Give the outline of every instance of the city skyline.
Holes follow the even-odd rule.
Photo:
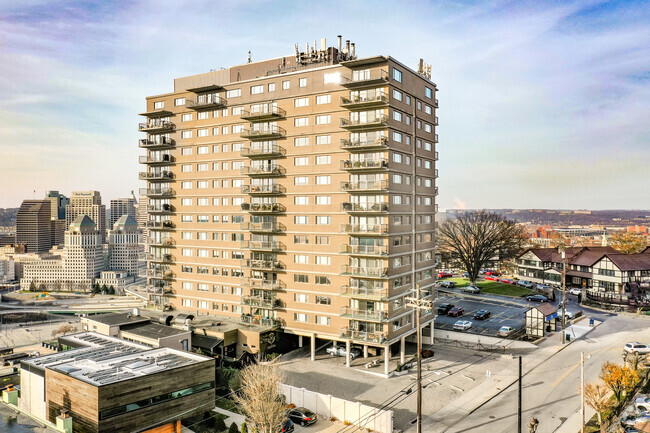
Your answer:
[[[650,7],[642,2],[586,2],[527,4],[502,2],[445,4],[426,3],[385,14],[390,2],[320,5],[224,3],[217,7],[205,1],[184,5],[144,2],[128,5],[31,1],[21,5],[0,5],[0,58],[6,66],[0,73],[0,81],[13,84],[0,88],[0,115],[4,120],[0,135],[5,162],[1,184],[0,207],[18,207],[23,199],[43,197],[45,190],[97,189],[106,200],[126,196],[138,186],[138,113],[144,111],[143,96],[167,92],[173,76],[185,76],[245,63],[250,49],[254,61],[292,54],[294,44],[326,37],[332,46],[338,33],[356,42],[360,57],[381,53],[396,55],[414,69],[420,57],[432,65],[432,77],[439,87],[440,208],[586,208],[591,209],[650,208],[650,198],[637,194],[650,186],[644,167],[650,162],[647,75]],[[320,17],[340,10],[336,27]],[[409,27],[386,31],[397,23],[409,23]],[[183,52],[182,57],[168,58],[168,52]]]

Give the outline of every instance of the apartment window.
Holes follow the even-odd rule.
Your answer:
[[[198,215],[197,218],[197,222],[200,223],[208,223],[209,221],[209,216],[207,215]]]
[[[319,225],[329,225],[331,220],[331,217],[329,216],[316,216],[316,224]]]
[[[393,80],[394,80],[401,83],[402,81],[402,72],[399,70],[395,68],[393,68]]]
[[[295,196],[294,199],[294,204],[297,205],[308,205],[309,203],[309,197],[307,196]]]
[[[182,235],[181,239],[186,240],[191,240],[192,238],[192,233],[190,232],[182,232],[181,235]]]
[[[164,101],[157,101],[159,102],[154,102],[154,109],[160,109],[164,108]]]
[[[320,136],[316,136],[316,144],[318,145],[322,145],[331,144],[331,136],[329,135],[318,135]]]
[[[184,265],[181,268],[181,272],[186,273],[192,273],[193,271],[193,270],[192,266],[188,266]]]
[[[197,233],[197,240],[208,240],[208,233],[206,232],[201,232]],[[201,200],[209,200],[207,199],[198,199]]]
[[[282,82],[282,89],[284,90],[286,90],[290,89],[290,81],[287,80]]]
[[[305,98],[296,98],[294,101],[294,107],[304,107],[309,105],[309,98],[307,97],[303,97]]]
[[[190,181],[183,181],[181,184],[181,189],[192,189],[192,182]]]
[[[331,257],[327,256],[316,256],[316,264],[319,265],[330,265],[331,263]]]
[[[327,165],[331,164],[331,156],[329,155],[322,155],[316,157],[316,165]]]
[[[184,248],[183,250],[182,248],[182,256],[189,256],[187,257],[193,256],[193,250],[188,248]]]
[[[197,201],[197,206],[209,206],[209,199],[207,198],[198,198]]]
[[[320,285],[329,285],[331,284],[331,280],[329,276],[315,276],[315,284]],[[326,304],[329,305],[329,304],[330,303]]]
[[[331,305],[331,298],[322,296],[316,296],[315,299],[315,303],[321,305]]]
[[[294,224],[299,225],[304,225],[308,224],[308,216],[294,216]]]
[[[226,93],[226,98],[231,98],[240,97],[241,95],[241,89],[231,89],[233,90],[228,90]],[[227,110],[226,111],[227,113]]]
[[[244,162],[242,161],[233,161],[232,164],[232,168],[233,170],[237,170],[241,169],[244,165]]]
[[[393,174],[393,179],[392,179],[394,184],[402,184],[403,182],[403,176],[400,174]]]
[[[297,254],[295,255],[294,256],[294,263],[301,264],[308,264],[309,262],[309,256],[307,255],[303,255]]]
[[[212,135],[216,136],[219,135],[220,135],[220,128],[218,127],[213,127],[212,130]],[[218,147],[218,145],[217,145],[213,147]],[[215,151],[218,152],[218,151],[219,150]]]
[[[210,112],[209,111],[205,111],[203,112],[198,112],[197,114],[197,118],[198,120],[202,120],[209,119]]]
[[[206,292],[209,291],[209,285],[205,283],[198,283],[197,286],[197,290]],[[200,273],[206,273],[208,272],[198,272],[198,270],[197,268],[197,272]],[[206,303],[206,307],[202,307],[204,308],[207,308],[207,301]],[[208,268],[204,268],[202,269],[206,269]],[[203,302],[202,300],[201,302]]]
[[[331,197],[329,196],[316,196],[316,204],[319,205],[330,205],[331,203]]]
[[[417,129],[421,129],[422,127],[422,123],[419,119],[418,121],[417,119],[416,124]]]
[[[223,144],[222,147],[222,152],[226,153],[229,152],[229,145],[227,144]]]
[[[317,325],[330,326],[330,317],[326,316],[315,316],[315,322]]]
[[[181,205],[184,206],[191,206],[192,204],[192,199],[190,198],[185,198],[181,199]]]
[[[425,142],[424,145],[424,149],[428,151],[431,151],[432,149],[432,144],[429,142]]]
[[[425,104],[425,113],[431,115],[432,113],[432,107],[428,105]]]
[[[186,148],[182,148],[181,151],[181,155],[185,156],[194,154],[193,153],[193,149],[188,147]]]
[[[232,146],[232,150],[233,152],[237,152],[241,151],[243,147],[243,143],[233,143]]]
[[[295,177],[294,180],[294,185],[308,185],[308,179],[310,179],[306,176],[302,177]]]
[[[399,132],[393,131],[393,141],[400,143],[403,141],[403,134]]]
[[[425,95],[428,99],[432,99],[433,95],[433,92],[431,88],[427,87],[425,87]]]
[[[327,104],[331,103],[331,95],[320,95],[316,97],[316,103],[317,105],[322,104]]]
[[[406,115],[405,118],[405,122],[407,125],[411,125],[411,116]]]
[[[392,203],[396,205],[400,205],[403,204],[402,196],[400,195],[396,195],[392,196]]]
[[[299,283],[308,283],[309,281],[308,275],[302,274],[294,274],[294,282]]]
[[[309,118],[307,117],[302,117],[298,118],[295,118],[294,121],[294,126],[297,127],[301,127],[308,126],[309,124]]]
[[[294,166],[307,166],[309,162],[309,158],[307,157],[295,157],[294,160]]]
[[[222,134],[225,135],[229,134],[229,127],[227,126],[223,126],[222,129]]]
[[[262,85],[254,85],[256,86],[251,86],[250,91],[251,95],[259,94],[263,93],[264,89],[264,86]]]
[[[405,102],[407,105],[411,105],[411,96],[407,95],[405,97]]]
[[[229,170],[229,162],[222,162],[222,170]],[[227,145],[224,145],[224,149],[228,150],[227,149]]]
[[[432,132],[432,125],[428,123],[426,123],[425,122],[424,127],[425,132],[430,133]]]
[[[329,115],[320,115],[316,116],[316,123],[317,125],[330,124],[331,122],[331,115],[327,114]]]
[[[181,138],[184,139],[192,138],[192,132],[191,130],[189,131],[182,131],[181,134]]]
[[[330,237],[328,236],[315,236],[315,243],[318,245],[330,245]]]
[[[307,323],[308,321],[308,315],[304,313],[294,313],[294,321],[299,322]],[[295,301],[298,302],[302,302],[300,301]]]
[[[180,106],[185,105],[186,99],[184,98],[175,98],[174,103],[175,106]]]
[[[209,146],[201,146],[197,148],[197,154],[208,154],[209,152]]]
[[[403,96],[402,92],[399,91],[395,89],[393,89],[393,98],[396,100],[401,101],[403,100]]]
[[[307,85],[307,78],[303,78],[299,79],[299,87],[306,87]]]
[[[403,120],[403,115],[401,112],[394,110],[393,111],[393,118],[395,121],[402,122]]]
[[[205,189],[209,188],[209,182],[207,181],[197,181],[197,188],[200,189]]]
[[[269,83],[268,86],[268,92],[274,92],[275,90],[275,83]]]
[[[308,146],[309,144],[309,137],[295,137],[294,140],[294,146],[298,147],[303,146]]]
[[[190,299],[184,299],[186,298],[182,299],[182,306],[185,307],[192,307],[192,300]]]
[[[205,137],[209,136],[208,129],[206,128],[204,129],[198,129],[197,132],[197,137]]]
[[[393,162],[398,163],[402,163],[403,161],[403,155],[399,153],[393,153]]]
[[[294,244],[307,244],[309,243],[307,235],[294,235]]]
[[[418,110],[422,110],[422,102],[418,100],[416,106],[417,104],[417,108]]]
[[[190,164],[186,164],[181,166],[181,171],[184,172],[192,172],[193,166]]]

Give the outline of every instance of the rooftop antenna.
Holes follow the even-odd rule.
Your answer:
[[[251,50],[248,51],[248,56],[247,63],[252,63]]]

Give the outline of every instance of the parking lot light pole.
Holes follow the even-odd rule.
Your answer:
[[[562,258],[562,311],[562,344],[565,344],[566,340],[566,333],[565,329],[566,325],[566,252],[565,247],[562,245],[559,247]]]
[[[421,310],[430,310],[432,307],[431,301],[421,299],[419,285],[415,284],[415,297],[407,297],[406,299],[408,302],[407,306],[415,309],[416,321],[417,345],[417,353],[416,357],[417,361],[417,433],[422,433],[422,397],[421,374],[421,357],[422,353],[421,330]]]

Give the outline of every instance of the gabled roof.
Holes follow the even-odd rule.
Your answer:
[[[115,230],[119,230],[120,227],[133,227],[137,228],[138,224],[136,220],[132,217],[129,215],[123,215],[114,223],[113,228]]]
[[[606,246],[608,247],[588,247],[583,250],[571,259],[571,264],[583,266],[591,266],[600,260],[604,256],[611,253],[615,254],[620,253],[612,247]]]
[[[545,302],[546,303],[542,303],[539,305],[532,308],[534,308],[540,311],[545,317],[553,314],[557,312],[557,310],[554,306],[549,303]]]
[[[625,254],[620,253],[616,254],[606,254],[607,258],[611,261],[622,271],[650,270],[650,254],[647,253],[643,254]]]
[[[68,229],[72,230],[76,228],[90,228],[94,230],[96,228],[96,224],[93,221],[88,215],[82,214],[83,215],[78,215],[70,225]]]
[[[570,247],[566,248],[566,257],[569,263],[584,266],[591,266],[599,260],[605,255],[609,253],[618,254],[619,251],[609,246],[602,247],[598,246],[592,247]],[[530,248],[523,253],[530,251],[538,257],[541,261],[545,262],[562,263],[562,257],[557,248]]]

